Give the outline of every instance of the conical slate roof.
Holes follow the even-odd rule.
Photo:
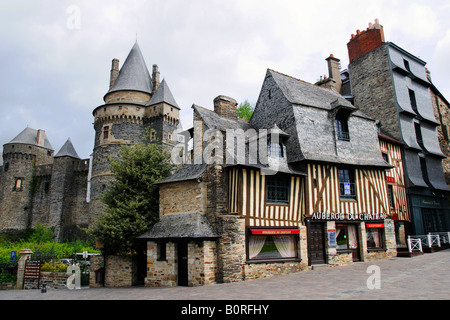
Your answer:
[[[147,106],[149,106],[163,102],[164,102],[178,109],[180,109],[171,92],[164,78],[161,83],[158,87],[150,100],[147,104]]]
[[[118,78],[116,80],[113,87],[107,93],[118,91],[125,90],[131,90],[142,91],[151,94],[152,90],[152,82],[151,77],[140,49],[137,41],[132,48],[119,72]]]
[[[44,130],[39,130],[28,127],[27,127],[13,139],[8,143],[11,144],[27,144],[31,145],[40,146],[50,150],[54,150],[50,143],[46,135]],[[40,138],[38,135],[40,131]],[[41,141],[38,140],[41,139]]]
[[[67,156],[75,158],[80,159],[74,147],[69,138],[58,152],[54,157],[60,157]]]

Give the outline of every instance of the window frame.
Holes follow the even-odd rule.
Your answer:
[[[368,228],[366,223],[366,240],[367,250],[370,251],[385,250],[385,244],[384,237],[385,233],[384,228]],[[373,231],[377,231],[378,235],[379,233],[379,238],[380,244],[378,247],[374,246],[369,246],[369,240],[368,233],[371,232],[375,232]]]
[[[355,170],[353,169],[342,168],[338,168],[338,173],[339,189],[340,199],[343,200],[347,200],[356,201],[357,197],[356,186],[355,174]],[[350,194],[345,194],[345,184],[349,182],[350,190]]]
[[[290,227],[247,227],[246,238],[245,242],[246,250],[246,263],[252,263],[250,264],[261,263],[289,262],[297,262],[301,261],[299,249],[300,233],[279,235],[269,234],[271,235],[253,234],[251,233],[251,229],[297,229]],[[293,238],[295,257],[291,257],[261,258],[256,258],[260,253],[254,258],[250,258],[250,237],[270,237],[271,241],[270,245],[274,244],[276,248],[276,246],[272,236],[284,236]],[[261,250],[261,252],[266,244],[265,242]]]
[[[287,176],[277,175],[272,176],[267,176],[266,180],[265,193],[265,202],[268,204],[289,205],[290,181],[290,180]],[[271,194],[274,193],[276,197],[269,197],[269,194]],[[269,188],[274,188],[273,192],[269,192]],[[281,196],[278,192],[282,192]]]
[[[108,140],[109,138],[109,125],[107,125],[103,127],[103,138],[104,140]]]
[[[348,118],[343,115],[338,113],[335,118],[335,126],[338,139],[338,140],[345,141],[350,141],[349,129],[348,122]]]

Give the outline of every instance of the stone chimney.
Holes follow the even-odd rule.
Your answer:
[[[152,75],[152,80],[153,94],[159,86],[160,84],[160,72],[158,71],[158,67],[155,63],[153,66]]]
[[[375,24],[369,23],[369,27],[365,30],[362,31],[358,30],[356,31],[356,35],[352,33],[350,41],[347,45],[349,55],[349,59],[350,63],[364,54],[373,50],[381,45],[385,42],[383,28],[379,23],[378,19],[375,19]]]
[[[36,144],[43,147],[45,143],[45,141],[46,135],[44,130],[38,129],[37,131]]]
[[[110,84],[109,88],[111,89],[114,85],[119,75],[119,60],[115,58],[112,61],[112,65],[110,75]]]
[[[231,120],[236,121],[238,120],[237,109],[237,101],[232,98],[226,96],[220,95],[214,99],[214,112],[221,117],[224,118]]]
[[[340,93],[342,84],[340,72],[340,60],[334,57],[332,53],[326,60],[328,64],[329,79],[330,78],[334,80],[330,86],[334,87],[337,92]]]

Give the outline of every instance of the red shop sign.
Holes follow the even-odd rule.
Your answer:
[[[384,228],[384,223],[371,223],[367,224],[366,222],[366,228]]]
[[[251,233],[251,234],[258,235],[282,235],[297,234],[301,233],[299,229],[250,229]]]
[[[395,179],[396,178],[392,177],[387,176],[386,179],[387,177],[387,182],[390,183],[395,183]]]

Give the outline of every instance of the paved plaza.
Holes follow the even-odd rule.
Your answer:
[[[370,262],[359,262],[348,266],[336,267],[321,266],[314,269],[287,275],[279,275],[266,279],[247,281],[225,284],[217,284],[200,287],[151,288],[143,287],[119,288],[83,288],[79,290],[59,289],[49,289],[47,293],[42,293],[38,290],[6,290],[0,291],[0,300],[179,300],[381,300],[445,300],[450,299],[450,249],[408,258],[402,258],[398,257]]]

